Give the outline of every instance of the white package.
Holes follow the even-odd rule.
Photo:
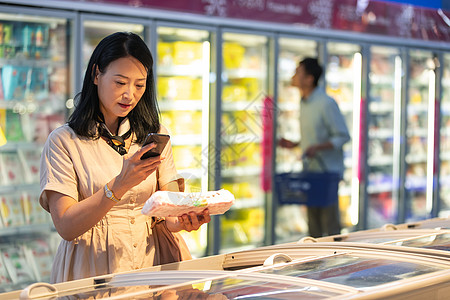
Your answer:
[[[212,191],[193,193],[180,192],[160,191],[155,192],[146,202],[141,212],[146,215],[158,217],[176,217],[192,211],[200,214],[204,209],[208,208],[210,215],[222,214],[228,210],[234,202],[235,198],[228,190],[222,189],[217,191]]]

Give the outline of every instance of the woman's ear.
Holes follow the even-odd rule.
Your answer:
[[[95,72],[93,72],[94,76],[94,80],[93,81],[95,85],[98,85],[98,79],[100,72],[97,66],[95,66]]]

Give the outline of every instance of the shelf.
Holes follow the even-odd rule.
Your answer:
[[[242,133],[244,134],[238,134],[222,136],[222,147],[224,146],[236,144],[247,143],[261,143],[262,137],[259,135],[247,133]]]
[[[248,198],[245,198],[241,199],[237,199],[231,207],[231,210],[245,209],[258,207],[257,208],[265,206],[264,205],[264,201],[260,199]]]
[[[428,111],[428,104],[426,103],[416,103],[418,104],[409,103],[407,107],[408,116],[409,115],[414,115],[420,113],[427,113]]]
[[[292,102],[278,102],[275,107],[282,111],[298,111],[300,110],[300,106],[299,102],[300,100],[294,103]]]
[[[393,137],[393,128],[377,128],[375,129],[369,129],[368,136],[372,139],[392,139]]]
[[[408,128],[406,132],[407,133],[407,137],[424,137],[424,138],[428,137],[428,130],[423,128]]]
[[[427,161],[427,155],[425,154],[407,154],[405,160],[408,164],[422,163],[426,163]]]
[[[64,61],[54,61],[50,59],[34,59],[20,58],[8,59],[0,58],[0,67],[2,67],[8,65],[19,66],[23,66],[35,68],[40,68],[57,67],[62,68],[66,67],[66,62]]]
[[[21,192],[26,191],[36,191],[40,189],[40,184],[38,183],[32,183],[28,184],[24,183],[22,184],[10,184],[6,186],[1,186],[0,184],[0,194],[8,194]]]
[[[161,111],[202,111],[203,107],[202,100],[200,99],[198,100],[160,100],[158,101],[158,105]]]
[[[394,110],[394,104],[389,102],[370,102],[369,107],[369,111],[374,114],[388,113],[393,114]]]
[[[40,150],[44,147],[43,146],[35,143],[29,142],[8,142],[4,145],[0,147],[0,153],[3,152],[17,152],[18,149],[23,150]]]
[[[190,135],[175,135],[171,137],[172,145],[173,146],[181,146],[192,145],[201,145],[202,143],[202,135],[200,134],[192,134]]]
[[[252,78],[263,79],[267,76],[265,76],[265,72],[260,71],[262,70],[244,69],[228,69],[223,72],[223,78],[227,78],[226,77],[235,79],[236,78]]]
[[[386,183],[369,184],[367,188],[368,195],[369,194],[375,194],[387,192],[392,192],[393,190],[393,186],[392,182],[384,182]]]
[[[48,233],[52,231],[55,231],[53,224],[29,224],[31,225],[27,225],[15,227],[5,227],[0,229],[0,237],[2,237],[14,235],[22,235],[38,233]]]
[[[197,65],[193,65],[171,66],[158,66],[157,69],[157,75],[160,76],[176,76],[197,77],[203,77],[202,66],[203,65],[199,64]]]
[[[375,156],[369,157],[368,161],[368,165],[371,167],[380,166],[389,166],[393,165],[393,157],[389,155],[377,155]]]
[[[252,100],[245,100],[230,102],[222,102],[222,110],[225,111],[246,111],[259,112],[262,108],[262,103],[259,99],[251,101]]]
[[[225,169],[222,170],[222,176],[225,177],[255,176],[260,176],[262,171],[262,166],[252,166],[246,167],[236,166],[238,167],[233,167]]]
[[[424,176],[425,177],[413,176],[406,176],[405,187],[405,189],[410,190],[418,190],[416,189],[425,190],[426,188],[427,182],[427,178]]]
[[[450,151],[444,151],[446,152],[441,152],[440,154],[440,158],[441,162],[444,161],[450,161]]]

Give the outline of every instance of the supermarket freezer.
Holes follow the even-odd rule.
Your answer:
[[[422,299],[426,297],[434,299],[443,299],[450,289],[450,252],[437,249],[416,248],[393,245],[341,242],[321,243],[291,243],[265,247],[207,257],[134,271],[101,276],[52,285],[36,283],[25,289],[0,295],[0,299],[81,299],[169,299],[173,298],[195,299],[331,299],[403,299],[407,297],[413,299]],[[450,243],[448,234],[442,238]]]

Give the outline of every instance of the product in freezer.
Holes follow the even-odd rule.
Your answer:
[[[222,214],[228,210],[233,204],[235,199],[234,195],[224,189],[216,191],[212,191],[193,193],[180,192],[160,191],[155,192],[146,202],[141,212],[146,215],[158,217],[175,217],[192,211],[200,214],[204,209],[208,208],[210,215]]]
[[[7,65],[2,68],[2,82],[3,86],[4,100],[23,100],[29,91],[30,86],[29,85],[31,73],[31,68],[23,66],[15,66]]]

